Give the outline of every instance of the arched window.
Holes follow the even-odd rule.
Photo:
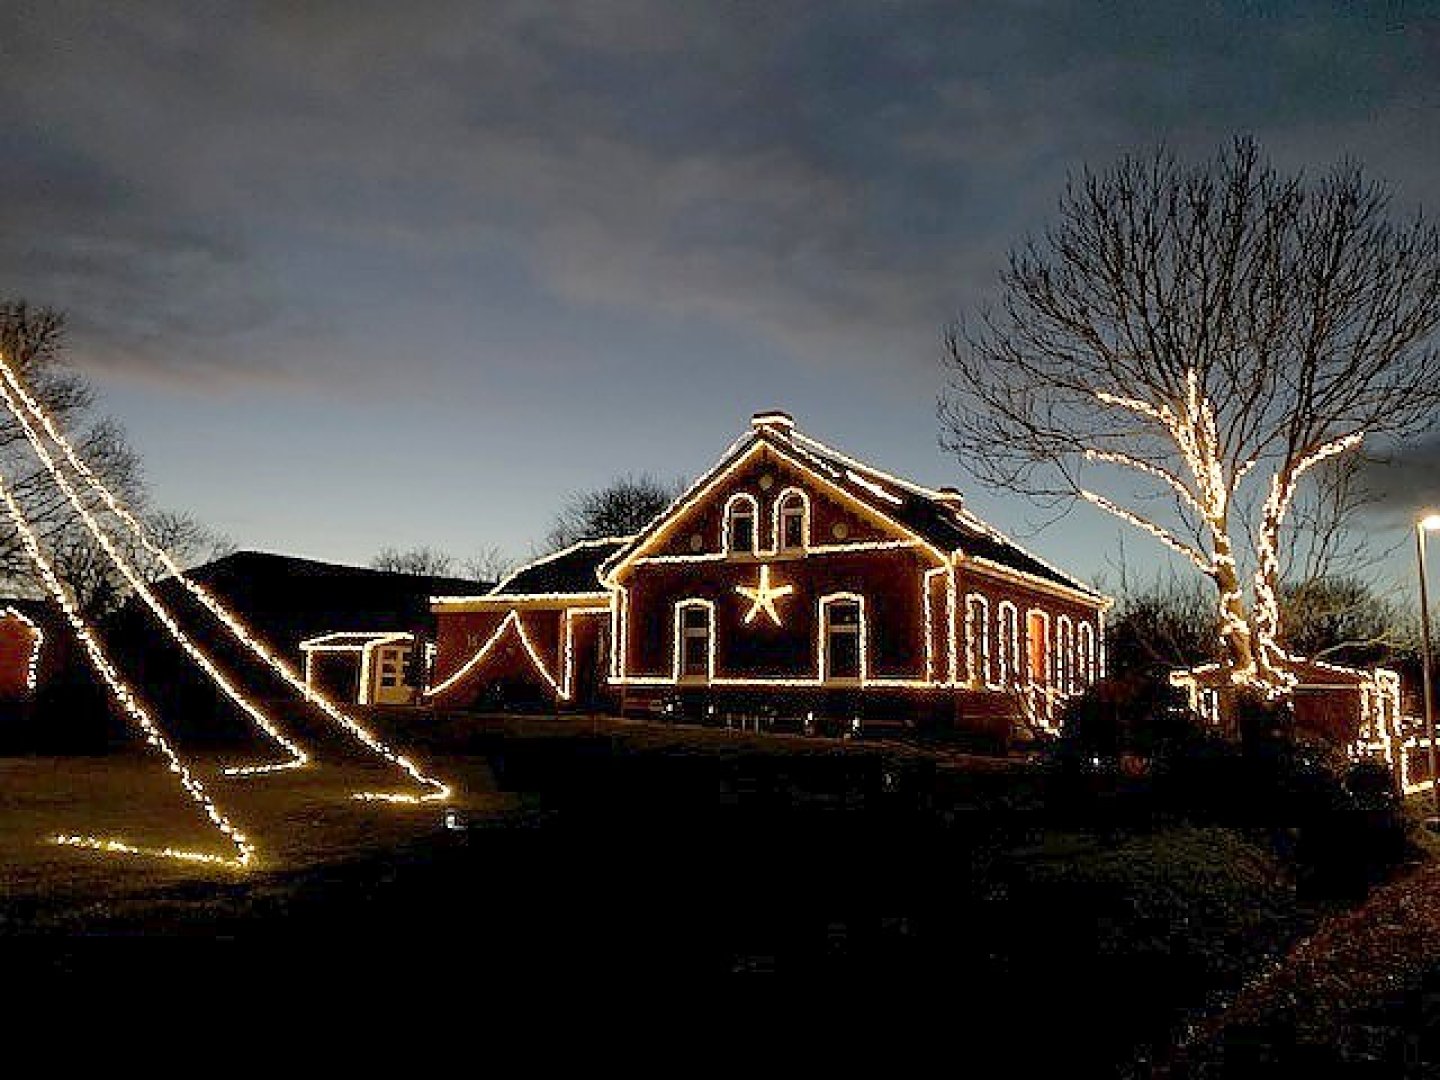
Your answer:
[[[977,593],[968,593],[966,599],[966,648],[968,678],[973,685],[992,685],[992,672],[989,637],[989,604],[986,597]]]
[[[731,496],[725,504],[723,518],[723,550],[728,554],[754,555],[757,551],[757,531],[758,505],[754,497],[744,493],[738,493]]]
[[[800,488],[790,487],[781,492],[775,503],[774,544],[776,550],[792,552],[802,550],[809,545],[810,509],[808,495]]]
[[[1096,680],[1095,657],[1095,634],[1093,625],[1087,620],[1080,623],[1078,630],[1077,645],[1077,664],[1081,679],[1085,687],[1092,685]]]
[[[1003,688],[1008,688],[1023,682],[1022,675],[1018,611],[1014,603],[1005,599],[998,606],[997,622],[998,626],[998,647],[999,685]]]
[[[1026,647],[1029,671],[1029,682],[1032,686],[1047,687],[1051,684],[1051,646],[1049,638],[1050,616],[1043,610],[1031,609],[1027,616]]]
[[[1075,643],[1074,626],[1070,616],[1063,614],[1058,617],[1056,635],[1056,675],[1057,689],[1063,694],[1073,694],[1075,690]]]

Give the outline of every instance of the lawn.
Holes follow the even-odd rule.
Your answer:
[[[285,969],[302,950],[310,969],[334,976],[405,977],[420,955],[492,977],[651,978],[730,970],[868,977],[876,987],[932,988],[953,1016],[955,1038],[1009,1033],[1021,1063],[1089,1065],[1114,1074],[1147,1059],[1188,1021],[1314,925],[1267,846],[1230,830],[1169,825],[1131,832],[1095,831],[1046,816],[1040,776],[1029,765],[898,744],[807,739],[587,718],[437,716],[391,713],[390,732],[458,787],[467,830],[443,830],[438,808],[356,803],[347,794],[377,779],[345,765],[245,782],[215,781],[215,792],[260,845],[263,866],[245,874],[94,855],[43,844],[53,831],[117,829],[151,842],[204,842],[166,774],[147,757],[0,760],[0,853],[7,969],[40,977],[108,972],[119,961],[158,977],[201,956],[216,974]],[[1027,1037],[1037,1023],[1051,1034],[1041,1042]]]
[[[350,797],[357,790],[403,790],[394,769],[327,762],[303,770],[242,779],[221,776],[221,767],[237,762],[236,756],[209,754],[191,758],[191,766],[215,799],[259,849],[256,868],[244,872],[140,856],[110,855],[53,844],[49,839],[58,834],[114,835],[143,848],[172,846],[223,855],[232,853],[157,756],[137,748],[106,755],[65,757],[0,756],[0,925],[30,929],[70,925],[80,929],[107,904],[166,888],[204,883],[231,884],[240,879],[287,873],[375,855],[441,828],[439,806],[360,802]],[[486,761],[456,755],[445,762],[446,774],[458,788],[451,805],[471,817],[508,812],[516,799],[496,790]]]

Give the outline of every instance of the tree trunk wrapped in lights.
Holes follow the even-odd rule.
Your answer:
[[[1241,139],[1211,162],[1190,166],[1163,152],[1070,179],[1051,228],[1010,254],[999,304],[953,326],[945,335],[949,384],[941,404],[943,440],[972,474],[986,484],[1024,492],[1061,513],[1079,497],[1139,528],[1186,558],[1214,584],[1223,662],[1233,683],[1284,696],[1294,682],[1281,641],[1281,585],[1334,572],[1334,545],[1312,542],[1302,561],[1296,535],[1331,536],[1350,525],[1365,496],[1359,480],[1362,441],[1392,443],[1424,431],[1440,416],[1440,355],[1430,339],[1440,322],[1440,231],[1420,218],[1401,224],[1391,219],[1388,192],[1349,163],[1315,179],[1281,174],[1262,160],[1253,142]],[[1098,489],[1127,475],[1138,483],[1121,498]]]

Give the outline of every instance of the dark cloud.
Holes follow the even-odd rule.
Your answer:
[[[1440,66],[1434,6],[1141,4],[679,4],[635,1],[559,5],[524,3],[9,5],[0,17],[0,116],[8,167],[0,172],[0,292],[69,308],[90,360],[166,377],[283,378],[306,366],[364,307],[394,318],[418,268],[480,252],[502,256],[554,306],[655,318],[705,318],[817,362],[854,362],[881,356],[928,364],[937,326],[986,287],[1006,246],[1045,212],[1067,167],[1164,140],[1205,150],[1240,129],[1256,130],[1284,161],[1323,163],[1352,148],[1373,158],[1415,200],[1431,195],[1440,155],[1433,136]],[[342,284],[336,265],[367,269],[366,285]]]

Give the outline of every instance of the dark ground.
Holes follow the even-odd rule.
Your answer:
[[[35,775],[37,759],[9,759],[0,854],[44,864],[1,868],[7,888],[0,914],[0,961],[12,979],[103,978],[121,971],[158,980],[200,970],[217,979],[304,972],[333,986],[413,981],[438,968],[482,977],[492,985],[547,980],[664,986],[676,975],[769,971],[841,979],[872,994],[921,995],[947,1015],[947,1039],[1004,1039],[1014,1051],[1006,1071],[1063,1065],[1068,1074],[1137,1075],[1188,1019],[1243,982],[1317,922],[1264,844],[1227,829],[1168,826],[1121,833],[1057,821],[1041,807],[1039,777],[1026,765],[933,750],[592,720],[436,718],[418,712],[390,720],[424,759],[460,778],[468,829],[446,831],[435,808],[358,807],[344,800],[347,777],[317,778],[299,795],[273,780],[229,794],[269,858],[265,869],[242,876],[154,868],[36,844],[20,777],[29,768],[32,795],[57,778]],[[90,760],[97,775],[114,771],[104,758]]]

